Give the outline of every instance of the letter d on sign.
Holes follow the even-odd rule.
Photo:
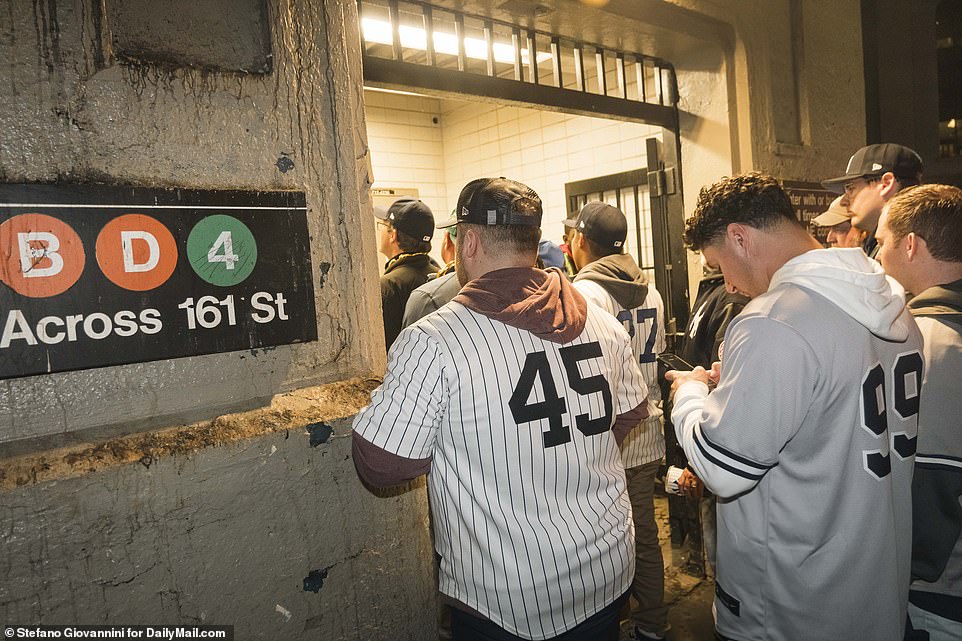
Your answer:
[[[143,231],[121,231],[121,241],[123,254],[124,268],[125,272],[129,273],[136,272],[147,272],[152,270],[158,265],[160,257],[160,246],[155,236],[149,232]],[[133,244],[134,240],[140,240],[146,242],[148,249],[148,257],[146,261],[139,263],[135,261]]]
[[[169,278],[175,269],[178,258],[176,242],[167,227],[153,217],[141,214],[125,214],[108,222],[98,235],[96,243],[96,257],[101,270],[108,279],[119,287],[133,291],[147,291],[160,286]]]

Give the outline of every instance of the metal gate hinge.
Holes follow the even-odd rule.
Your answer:
[[[676,175],[676,171],[675,167],[666,167],[668,168],[647,172],[650,197],[658,197],[675,194],[677,190]]]

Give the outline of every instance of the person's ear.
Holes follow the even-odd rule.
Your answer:
[[[925,248],[925,240],[913,232],[909,232],[905,238],[905,251],[907,260],[911,262],[918,256],[923,248]]]
[[[727,238],[733,249],[743,253],[747,253],[750,247],[751,238],[747,227],[738,223],[732,223],[727,226],[726,232]]]
[[[885,200],[892,198],[900,190],[900,184],[895,176],[892,172],[886,172],[880,177],[878,185],[880,195]]]
[[[471,259],[477,256],[481,248],[479,234],[473,229],[466,229],[463,237],[459,234],[459,239],[462,244],[461,254],[466,259]]]

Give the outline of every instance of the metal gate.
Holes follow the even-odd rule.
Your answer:
[[[676,166],[665,162],[662,142],[656,138],[646,139],[648,164],[646,168],[583,180],[565,184],[565,192],[570,218],[589,201],[599,200],[617,207],[623,211],[628,219],[628,237],[625,251],[634,257],[642,270],[655,285],[665,302],[666,332],[670,347],[687,325],[689,310],[687,259],[682,241],[683,215],[680,209],[680,198],[673,198],[680,190]]]

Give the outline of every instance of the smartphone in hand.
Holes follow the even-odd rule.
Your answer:
[[[695,366],[689,363],[674,353],[666,352],[657,355],[656,359],[668,369],[666,370],[673,370],[688,371],[693,370]]]

